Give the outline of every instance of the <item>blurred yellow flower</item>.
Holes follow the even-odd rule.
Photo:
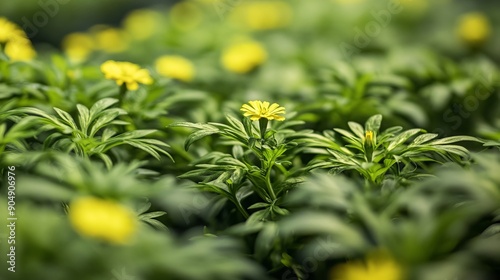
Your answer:
[[[252,30],[265,30],[278,28],[288,26],[292,20],[292,9],[288,3],[284,1],[251,1],[247,2],[243,2],[235,6],[231,12],[229,18],[232,22]]]
[[[74,62],[79,63],[85,61],[94,49],[95,43],[92,37],[86,33],[82,33],[76,32],[78,33],[72,33],[65,36],[62,42],[62,47],[64,51],[70,60]]]
[[[3,17],[0,17],[0,43],[5,43],[9,41],[22,38],[26,39],[27,37],[25,33],[19,26],[14,23]]]
[[[118,53],[123,51],[127,49],[129,44],[129,41],[126,34],[121,30],[116,28],[101,26],[96,26],[91,29],[91,32],[94,36],[95,41],[96,45],[96,48],[104,51],[110,53]]]
[[[27,61],[31,60],[36,56],[36,52],[29,40],[25,38],[20,38],[22,39],[17,39],[11,40],[6,43],[4,51],[7,56],[13,61]]]
[[[137,65],[129,62],[117,62],[112,60],[108,60],[101,65],[100,69],[104,74],[106,79],[115,80],[118,86],[125,84],[127,89],[132,90],[138,89],[138,84],[151,84],[153,81],[148,70],[140,68],[141,67]]]
[[[340,4],[358,4],[363,2],[366,0],[333,0],[336,2]]]
[[[257,100],[255,101],[250,101],[246,104],[242,105],[240,110],[244,112],[244,117],[249,117],[253,121],[258,120],[262,118],[266,118],[268,120],[274,120],[281,121],[285,120],[285,117],[280,115],[285,114],[285,108],[280,106],[276,103],[271,104],[266,101],[262,102],[262,101]]]
[[[165,55],[158,58],[155,62],[156,71],[161,75],[167,77],[176,79],[187,82],[192,80],[195,74],[195,70],[193,65],[190,61],[185,58],[181,56],[169,55]]]
[[[372,131],[369,130],[365,132],[365,143],[373,143],[374,134],[373,131]]]
[[[235,43],[226,48],[223,52],[221,60],[222,63],[225,68],[233,72],[242,74],[249,72],[255,68],[263,63],[267,58],[267,54],[265,50],[261,44],[257,42],[251,41],[245,41],[241,42]]]
[[[127,15],[123,23],[124,28],[127,33],[130,34],[133,39],[138,40],[144,40],[151,37],[155,32],[160,24],[160,17],[159,13],[153,10],[145,9],[142,9],[133,11]]]
[[[405,280],[403,268],[394,260],[386,254],[381,252],[377,252],[370,255],[364,262],[360,261],[351,261],[345,264],[336,266],[332,271],[332,275],[331,280]]]
[[[120,244],[124,244],[128,242],[136,230],[138,225],[137,220],[134,213],[120,204],[115,202],[93,197],[84,197],[76,200],[71,203],[69,209],[69,219],[74,229],[82,235],[107,241],[111,243]]]
[[[173,6],[170,11],[170,19],[173,25],[178,28],[184,30],[190,30],[196,28],[201,22],[203,18],[203,12],[199,6],[189,1],[181,1]]]
[[[467,43],[474,45],[482,44],[487,40],[491,33],[491,29],[489,21],[487,17],[481,13],[477,12],[473,12],[465,14],[461,17],[459,22],[457,32],[460,38]]]
[[[429,0],[400,0],[402,7],[404,15],[415,16],[419,17],[425,14],[429,9],[430,4]]]
[[[10,60],[15,61],[28,61],[32,59],[36,56],[36,52],[32,45],[30,40],[27,37],[25,33],[19,26],[14,23],[3,17],[0,17],[0,43],[4,43],[4,53],[8,56]]]

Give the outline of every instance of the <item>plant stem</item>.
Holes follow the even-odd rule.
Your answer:
[[[267,132],[268,119],[264,118],[260,118],[259,121],[259,126],[261,137],[261,141],[263,142],[265,138],[266,130]]]
[[[236,205],[241,214],[243,215],[245,219],[248,219],[249,218],[249,214],[246,211],[242,206],[240,202],[236,197],[235,195],[234,198],[234,199],[236,203]]]
[[[266,184],[267,188],[272,200],[274,201],[276,200],[276,196],[274,192],[274,190],[271,183],[270,177],[272,168],[274,164],[274,160],[273,159],[270,163],[266,173]]]
[[[119,101],[118,103],[119,107],[123,107],[123,101],[124,101],[127,90],[127,87],[125,83],[124,83],[120,86],[119,91]]]

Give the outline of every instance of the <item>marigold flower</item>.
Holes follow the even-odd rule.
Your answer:
[[[76,32],[69,34],[63,39],[62,43],[62,47],[64,51],[71,61],[78,63],[85,61],[94,49],[95,43],[94,39],[89,34]]]
[[[19,26],[3,17],[0,17],[0,43],[5,43],[4,49],[4,53],[13,61],[27,61],[32,59],[36,56],[36,52],[32,45],[30,41],[27,37],[25,33]]]
[[[107,241],[111,243],[120,244],[124,244],[128,242],[137,228],[138,224],[134,213],[127,208],[118,203],[93,197],[85,197],[75,200],[70,204],[68,217],[74,229],[82,235]]]
[[[481,44],[489,38],[491,31],[490,24],[487,17],[481,13],[473,12],[474,13],[469,13],[462,16],[458,25],[457,33],[462,40],[472,45],[476,45]]]
[[[160,17],[159,13],[153,10],[145,9],[141,9],[139,10],[135,10],[128,14],[123,23],[125,31],[133,37],[133,39],[140,40],[144,40],[152,36],[156,31],[160,21]]]
[[[96,44],[96,48],[108,53],[118,53],[126,50],[129,45],[129,41],[126,33],[121,30],[116,28],[99,25],[92,28],[91,31],[94,37]]]
[[[265,50],[262,45],[256,42],[250,41],[245,41],[243,42],[235,43],[224,50],[221,60],[222,63],[225,68],[233,72],[242,74],[250,71],[264,62],[267,58],[267,54]]]
[[[237,24],[252,30],[267,30],[288,26],[292,19],[292,10],[289,4],[284,1],[252,1],[250,2],[244,2],[236,6],[230,14],[230,20]]]
[[[17,39],[11,40],[6,43],[4,51],[7,56],[13,61],[27,61],[31,60],[36,56],[36,52],[31,43],[28,39],[24,38],[19,38]]]
[[[0,17],[0,43],[5,43],[12,40],[20,39],[26,39],[27,37],[25,33],[19,26],[14,23],[3,17]]]
[[[386,254],[379,252],[368,256],[365,262],[359,261],[352,261],[335,267],[332,272],[332,280],[404,280],[404,271],[401,265]]]
[[[104,74],[106,79],[115,80],[118,86],[125,84],[128,90],[133,90],[138,89],[138,84],[152,84],[153,81],[147,69],[141,69],[138,65],[128,62],[119,62],[111,60],[108,60],[101,65],[101,70]]]
[[[181,56],[177,56],[165,55],[158,58],[155,62],[156,71],[161,75],[167,77],[176,79],[187,82],[192,80],[195,74],[195,70],[193,64],[188,60]]]
[[[373,144],[371,143],[373,143],[374,133],[374,132],[369,130],[365,132],[365,143]]]
[[[246,104],[242,105],[240,110],[244,112],[244,117],[249,117],[253,121],[258,120],[262,118],[266,118],[268,120],[274,120],[281,121],[285,120],[285,117],[280,115],[285,114],[285,108],[280,106],[276,103],[271,104],[267,101],[263,102],[258,100],[254,101],[250,101]]]

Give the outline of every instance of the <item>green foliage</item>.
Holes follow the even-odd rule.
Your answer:
[[[158,140],[144,137],[155,132],[157,130],[138,130],[126,132],[117,135],[116,126],[128,125],[127,122],[117,119],[119,116],[127,114],[123,109],[117,108],[108,108],[119,101],[115,99],[107,98],[101,100],[96,103],[89,109],[82,105],[77,104],[78,114],[78,124],[70,114],[58,108],[54,108],[57,116],[48,114],[40,109],[34,108],[22,108],[17,110],[17,112],[37,116],[32,120],[41,125],[40,131],[47,131],[52,133],[43,139],[43,145],[45,150],[50,149],[54,149],[66,152],[75,152],[78,156],[89,157],[95,156],[103,160],[109,169],[113,163],[107,152],[113,148],[122,145],[128,145],[145,151],[159,160],[161,154],[166,155],[171,158],[170,154],[163,149],[169,146]]]
[[[200,124],[190,123],[175,123],[170,126],[194,128],[198,130],[189,135],[185,143],[186,150],[196,141],[210,135],[217,134],[222,136],[224,145],[232,145],[232,155],[213,151],[193,162],[195,169],[182,175],[181,178],[189,178],[198,182],[201,189],[216,193],[226,198],[237,206],[242,215],[250,222],[273,220],[289,212],[280,206],[281,198],[295,185],[301,181],[301,171],[292,169],[292,163],[297,153],[297,144],[290,140],[297,132],[287,128],[294,125],[303,124],[299,121],[285,122],[270,129],[263,133],[247,117],[241,121],[230,115],[226,116],[229,125],[217,123]],[[251,195],[257,195],[261,201],[248,206],[245,210],[242,200]],[[246,210],[261,209],[249,215]]]
[[[463,267],[455,267],[454,275],[474,273],[476,258],[469,253],[472,251],[492,261],[500,256],[492,252],[487,246],[496,246],[499,237],[494,232],[496,217],[491,215],[500,209],[500,190],[498,186],[498,176],[486,175],[491,168],[499,167],[499,156],[474,155],[478,165],[470,170],[465,171],[457,166],[444,167],[433,172],[436,177],[413,184],[405,190],[394,192],[380,192],[376,190],[367,190],[361,185],[355,184],[343,177],[320,174],[306,183],[286,201],[295,212],[279,223],[280,231],[284,236],[313,236],[317,238],[308,242],[303,253],[307,256],[314,258],[318,251],[334,260],[359,256],[378,248],[385,248],[403,264],[417,268],[422,263],[436,263],[436,275],[445,275],[447,265],[460,263]],[[462,260],[455,259],[460,255]]]
[[[333,130],[340,135],[345,145],[335,138],[335,133],[326,130],[322,135],[316,135],[312,137],[305,137],[302,141],[306,143],[312,153],[324,154],[329,156],[321,156],[316,160],[310,163],[310,168],[329,168],[332,172],[339,173],[354,169],[373,185],[381,185],[385,179],[399,180],[416,179],[427,176],[426,172],[414,172],[418,169],[426,170],[429,163],[462,162],[470,156],[468,150],[462,146],[451,144],[462,141],[473,141],[483,143],[479,139],[469,136],[455,136],[439,139],[435,139],[439,135],[432,133],[427,133],[422,129],[411,129],[404,131],[402,127],[391,127],[380,132],[382,116],[376,115],[367,120],[364,127],[357,123],[353,122],[348,123],[352,133],[346,130],[337,128]],[[326,151],[320,151],[316,148],[326,148]]]
[[[0,204],[9,206],[15,201],[17,279],[131,280],[136,279],[329,279],[339,267],[365,263],[374,252],[385,252],[415,280],[471,279],[484,280],[499,276],[500,212],[500,79],[496,14],[500,12],[498,5],[483,3],[474,6],[483,13],[470,12],[463,4],[446,1],[362,1],[362,6],[342,1],[283,1],[232,1],[207,5],[207,1],[176,1],[166,9],[159,7],[135,11],[114,25],[99,1],[76,1],[58,6],[59,12],[36,37],[52,34],[59,19],[82,23],[67,9],[103,11],[110,26],[94,26],[76,35],[88,36],[89,46],[77,40],[72,49],[68,36],[61,46],[35,43],[37,58],[19,62],[8,55],[7,42],[0,41]],[[83,234],[72,222],[72,203],[83,196],[128,209],[139,226],[127,244],[115,244]],[[133,90],[104,74],[99,65],[108,60],[136,63],[144,79]],[[276,102],[286,108],[286,121],[244,118],[238,109],[249,100]],[[227,60],[241,67],[258,52],[241,49],[227,55],[233,42],[253,41],[262,60],[246,73],[233,72]],[[459,25],[471,14],[477,21],[472,36],[482,35],[477,25],[487,24],[482,40],[467,39]],[[159,66],[156,60],[164,55],[182,57],[183,63]],[[112,72],[126,83],[137,78],[131,69]],[[20,4],[1,0],[1,10],[7,15]],[[1,206],[0,217],[5,221],[10,210]],[[11,279],[13,274],[3,269],[0,278]],[[381,268],[368,262],[368,274]],[[107,218],[93,215],[90,220],[101,222]],[[0,259],[5,265],[7,254],[1,251]],[[7,30],[0,18],[0,34]],[[267,9],[255,17],[256,9]]]

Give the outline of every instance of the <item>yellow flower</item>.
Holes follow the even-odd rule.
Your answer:
[[[280,106],[276,103],[271,104],[267,101],[263,102],[258,100],[254,101],[250,101],[246,104],[242,105],[240,110],[244,112],[244,117],[249,117],[253,121],[258,120],[262,118],[266,118],[268,120],[274,120],[281,121],[285,120],[285,117],[280,115],[285,114],[285,108]]]
[[[62,44],[62,48],[71,61],[78,63],[85,61],[92,52],[94,48],[95,43],[93,39],[90,35],[83,33],[72,33],[64,37]]]
[[[482,14],[477,12],[474,12],[463,15],[460,19],[458,27],[457,32],[460,38],[467,43],[473,45],[477,45],[481,44],[489,38],[491,31],[490,24],[487,17]]]
[[[116,80],[117,85],[121,85],[125,84],[128,90],[133,90],[138,89],[138,84],[152,84],[153,81],[147,69],[143,69],[139,66],[135,64],[128,62],[117,62],[112,60],[108,60],[101,65],[101,70],[104,74],[106,79]]]
[[[229,19],[233,22],[244,27],[246,27],[252,30],[268,30],[283,27],[289,25],[292,20],[292,10],[289,4],[284,1],[251,1],[249,2],[243,2],[236,6],[235,6],[230,15]]]
[[[104,51],[110,53],[118,53],[123,51],[128,48],[129,42],[126,33],[119,29],[110,27],[102,26],[99,25],[92,28],[91,31],[95,38],[96,48]]]
[[[159,25],[160,19],[159,15],[156,11],[152,10],[144,9],[132,11],[126,18],[123,23],[124,28],[127,33],[131,35],[134,39],[139,40],[144,40],[150,37],[154,34],[157,29]]]
[[[245,41],[243,42],[239,42],[231,45],[223,51],[223,54],[221,60],[222,63],[225,68],[233,72],[241,74],[246,73],[252,70],[264,62],[267,58],[267,54],[265,50],[262,45],[256,42],[250,41]]]
[[[3,17],[0,17],[0,43],[5,43],[4,49],[4,53],[13,61],[28,61],[32,59],[36,56],[36,52],[32,45],[30,41],[27,37],[25,33],[19,26]]]
[[[372,144],[373,142],[374,135],[373,131],[372,131],[369,130],[365,132],[365,143],[367,143]]]
[[[405,279],[404,275],[404,271],[401,265],[400,265],[394,260],[386,254],[378,251],[377,253],[369,255],[365,262],[359,261],[351,261],[345,264],[340,265],[334,268],[332,272],[332,280],[401,280]]]
[[[175,56],[165,55],[158,58],[155,63],[156,70],[159,74],[163,76],[177,79],[183,81],[187,82],[192,80],[195,73],[195,70],[193,65],[190,61],[185,58],[180,56]]]
[[[5,43],[9,41],[22,38],[26,39],[27,37],[24,31],[18,26],[14,23],[3,17],[0,17],[0,43]]]
[[[69,219],[74,229],[82,235],[107,241],[111,243],[120,244],[125,244],[130,240],[137,228],[137,220],[134,213],[127,208],[115,202],[92,197],[84,197],[76,200],[71,203],[69,209]]]
[[[27,61],[32,60],[36,56],[36,52],[31,43],[28,39],[24,38],[18,38],[10,41],[6,43],[4,53],[13,61]]]
[[[195,28],[202,22],[203,18],[203,12],[199,6],[195,4],[188,1],[181,1],[173,6],[170,11],[170,20],[174,26],[180,29],[187,30],[191,30]]]

